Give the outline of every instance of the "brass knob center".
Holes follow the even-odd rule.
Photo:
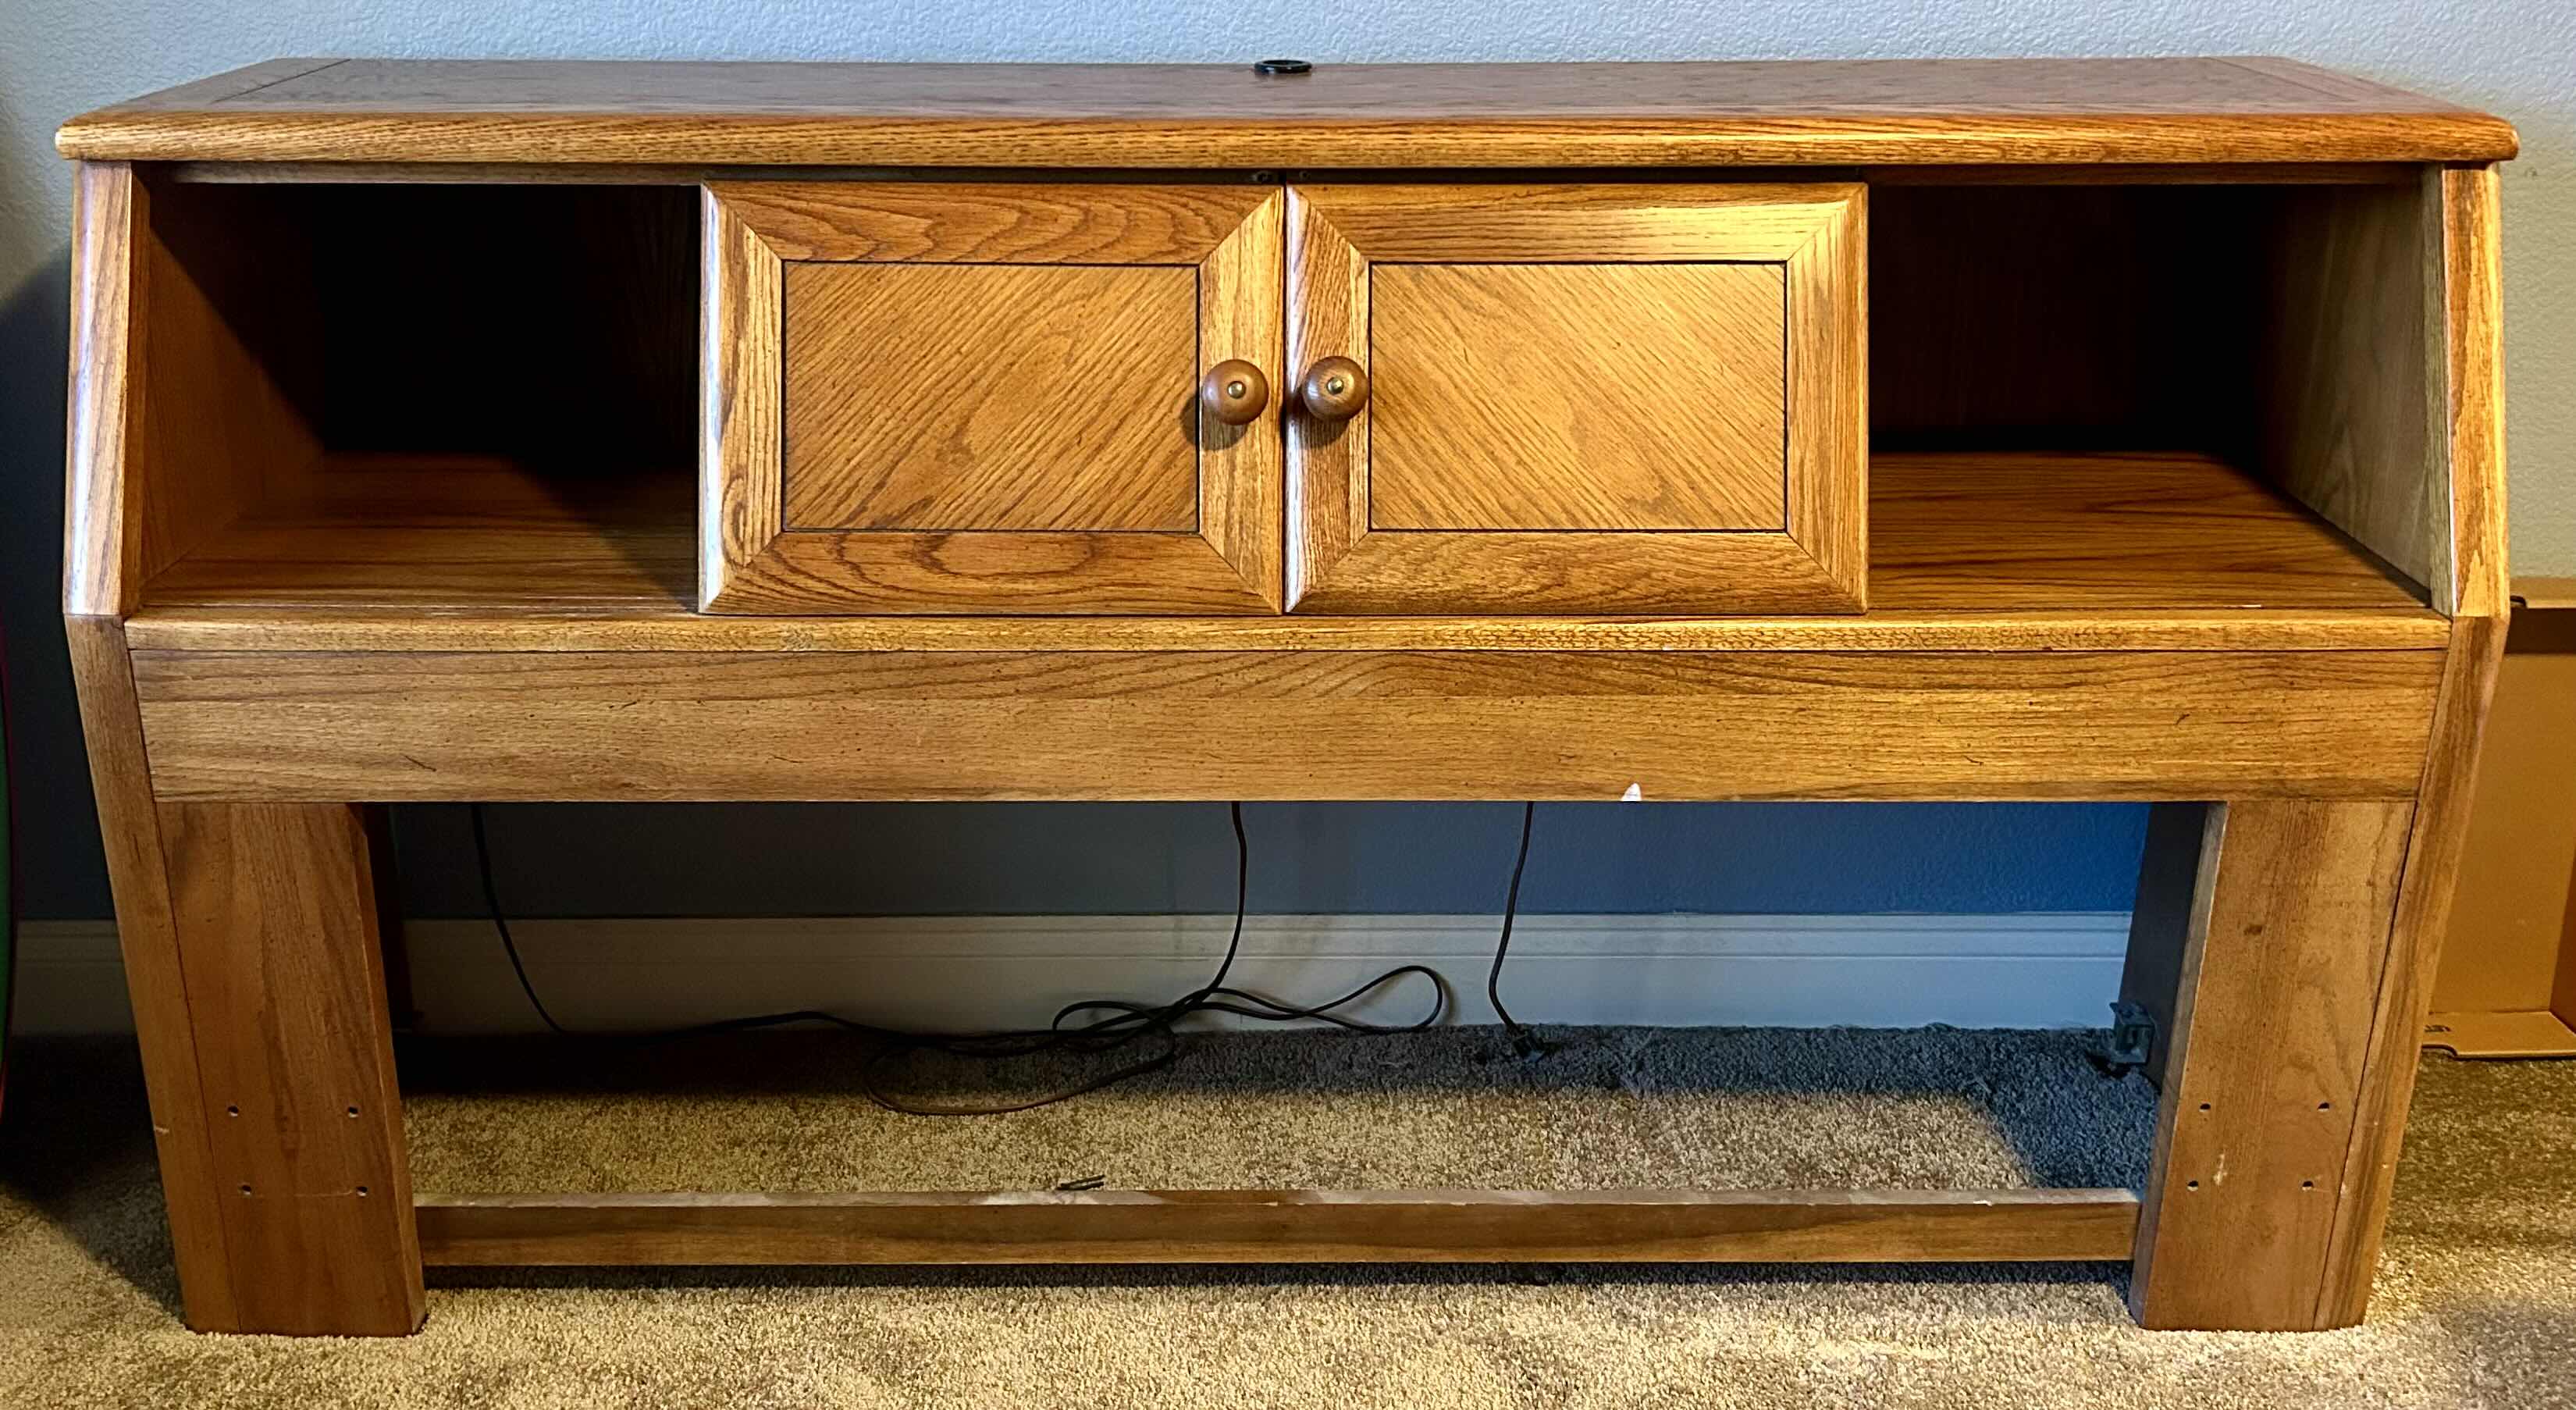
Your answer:
[[[1203,413],[1225,425],[1243,425],[1257,418],[1268,404],[1269,389],[1266,377],[1253,363],[1239,359],[1229,359],[1213,365],[1201,380],[1199,398]]]
[[[1321,359],[1311,366],[1299,386],[1299,402],[1308,414],[1323,420],[1337,421],[1349,418],[1366,406],[1370,393],[1369,379],[1365,370],[1352,359],[1336,356]]]

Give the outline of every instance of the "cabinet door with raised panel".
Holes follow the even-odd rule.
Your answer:
[[[1265,186],[846,182],[722,182],[707,187],[702,606],[731,613],[1267,613],[1281,604],[1281,442],[1272,386],[1280,371],[1281,192]]]
[[[1292,611],[1328,613],[1687,613],[1860,611],[1865,600],[1864,188],[1834,184],[1292,187],[1289,217],[1289,595]]]

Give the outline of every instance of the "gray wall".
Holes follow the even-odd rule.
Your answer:
[[[2009,54],[2280,53],[2311,59],[2498,111],[2522,127],[2526,155],[2505,177],[2514,556],[2520,571],[2576,574],[2576,185],[2576,3],[2525,0],[2440,12],[2406,0],[2304,0],[2261,7],[2211,0],[2143,4],[1868,0],[1603,6],[1585,0],[1389,4],[1374,0],[1013,3],[1009,0],[615,5],[584,1],[197,4],[195,0],[9,0],[0,20],[0,615],[8,626],[25,907],[30,916],[104,915],[105,895],[56,618],[68,186],[49,134],[66,115],[132,94],[278,54],[1236,61],[1275,53],[1325,60],[1911,56]],[[1223,814],[1212,807],[948,807],[903,808],[500,809],[493,830],[515,909],[560,913],[1214,910],[1230,900]],[[1526,900],[1534,910],[1982,911],[2124,907],[2141,831],[2138,810],[2107,807],[1583,807],[1545,809]],[[1507,808],[1314,806],[1255,809],[1257,909],[1473,911],[1496,903],[1515,819]],[[427,913],[473,909],[456,809],[407,809],[399,821],[409,903]]]

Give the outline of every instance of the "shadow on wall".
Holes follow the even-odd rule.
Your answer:
[[[59,613],[63,504],[62,477],[68,333],[68,251],[58,251],[0,301],[0,632],[5,632],[11,756],[8,779],[16,804],[14,836],[20,873],[13,891],[25,916],[40,918],[101,916],[107,913],[105,876]]]
[[[489,833],[504,906],[526,916],[1105,914],[1219,913],[1234,905],[1235,854],[1223,807],[1216,804],[947,804],[514,805],[491,808]],[[1522,904],[1532,914],[1996,912],[2127,910],[2133,901],[2146,809],[2128,804],[1545,804],[1538,811]],[[1246,807],[1252,912],[1271,914],[1487,914],[1501,909],[1521,813],[1515,804],[1266,803]],[[464,808],[422,804],[395,810],[405,913],[420,916],[481,915]]]

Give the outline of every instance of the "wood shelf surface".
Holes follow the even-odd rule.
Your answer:
[[[1396,617],[1149,618],[709,617],[689,610],[696,551],[692,483],[685,475],[548,479],[498,461],[461,459],[342,459],[314,478],[315,491],[232,525],[154,582],[128,636],[137,649],[687,650],[1830,649],[2435,649],[2448,629],[2407,584],[2314,515],[2245,474],[2204,455],[1981,453],[1880,454],[1872,463],[1871,611],[1860,616],[1651,619]]]
[[[1245,64],[892,64],[326,59],[278,59],[75,117],[56,136],[62,154],[92,160],[557,163],[724,163],[891,166],[1232,167],[1452,167],[1613,165],[2486,162],[2515,155],[2512,126],[2491,116],[2290,59],[2179,57],[1521,64],[1318,64],[1310,74],[1265,79]]]
[[[696,572],[693,477],[689,473],[540,475],[504,459],[463,456],[340,455],[298,483],[296,490],[229,525],[152,582],[145,599],[155,605],[318,608],[479,609],[664,613],[686,611]]]
[[[2300,608],[2401,609],[2423,605],[2414,588],[2324,521],[2255,477],[2211,457],[2192,454],[1941,453],[1876,455],[1872,458],[1870,588],[1872,610],[1915,611],[2152,608]]]

